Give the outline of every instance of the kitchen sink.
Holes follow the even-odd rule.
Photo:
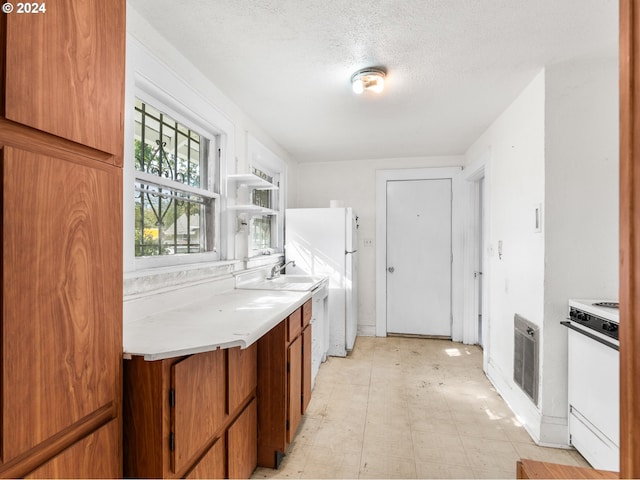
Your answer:
[[[236,288],[241,289],[279,290],[296,291],[312,291],[325,281],[326,277],[321,276],[301,275],[288,275],[284,274],[272,279],[261,279],[239,284]]]

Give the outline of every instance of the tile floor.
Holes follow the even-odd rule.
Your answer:
[[[386,338],[358,337],[354,350],[348,358],[330,357],[318,374],[312,400],[295,439],[278,470],[258,468],[252,478],[515,478],[515,461],[521,457],[579,466],[589,466],[576,451],[537,447],[482,372],[482,350],[476,346],[469,346],[442,340],[390,337]]]

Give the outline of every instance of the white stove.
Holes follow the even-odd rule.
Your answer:
[[[598,469],[619,471],[619,313],[616,301],[588,300],[569,300],[568,320],[560,322],[569,329],[568,338],[568,390],[569,412],[569,443],[574,446],[593,467]]]

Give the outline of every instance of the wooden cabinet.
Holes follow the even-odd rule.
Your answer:
[[[257,344],[245,349],[219,350],[178,358],[149,362],[138,356],[124,362],[124,475],[128,477],[179,478],[218,478],[232,475],[247,478],[256,467],[256,396]]]
[[[4,116],[10,120],[114,155],[111,159],[116,165],[122,165],[122,151],[124,116],[125,0],[96,1],[58,0],[46,4],[46,13],[3,15],[6,26],[6,41],[4,91]]]
[[[296,432],[311,395],[311,327],[310,323],[312,302],[308,301],[258,341],[258,465],[270,468],[277,468]]]
[[[0,477],[42,476],[83,477],[121,477],[122,287],[122,180],[125,1],[91,2],[64,0],[53,3],[45,14],[3,15],[0,21],[0,153],[3,221],[2,290],[2,336],[0,340],[1,414]]]

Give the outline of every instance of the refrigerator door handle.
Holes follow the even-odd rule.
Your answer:
[[[345,249],[345,254],[352,254],[357,252],[357,250],[347,251]]]

